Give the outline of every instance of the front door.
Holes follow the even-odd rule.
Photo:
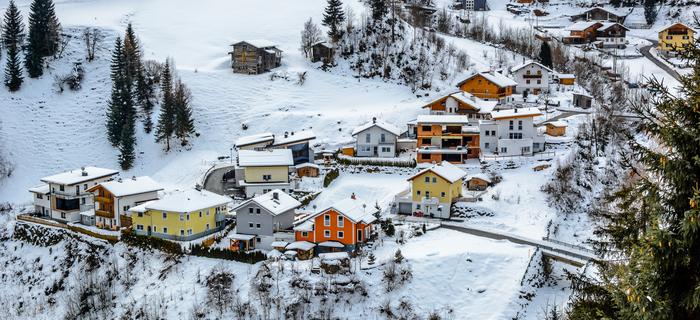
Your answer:
[[[363,230],[359,229],[357,231],[357,242],[363,242],[362,231]]]
[[[375,146],[373,148],[373,156],[376,156],[374,157],[378,156],[378,148],[379,147]]]
[[[151,226],[147,226],[147,233],[149,237],[151,234]]]

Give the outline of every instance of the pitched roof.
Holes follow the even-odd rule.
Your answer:
[[[47,184],[42,184],[28,189],[28,191],[33,193],[48,194],[50,191],[49,185]]]
[[[148,210],[154,210],[176,212],[188,212],[195,211],[228,204],[231,200],[231,198],[213,193],[209,191],[205,190],[187,189],[187,190],[175,192],[166,196],[161,199],[144,204],[144,208]]]
[[[683,26],[684,27],[693,31],[695,31],[694,29],[683,23],[679,22],[675,22],[664,26],[659,29],[659,32],[662,32],[674,26],[679,25]]]
[[[288,149],[275,149],[271,150],[258,151],[252,150],[240,150],[238,153],[238,165],[242,167],[271,166],[293,166],[293,161],[292,150]]]
[[[564,30],[569,31],[582,31],[590,28],[596,25],[602,25],[602,23],[595,21],[578,21],[580,22],[576,22],[569,26],[565,28],[564,29]]]
[[[491,115],[494,120],[500,119],[504,119],[516,117],[520,117],[531,116],[533,117],[542,115],[541,111],[536,107],[528,107],[526,108],[520,108],[506,109],[492,112]]]
[[[309,162],[303,163],[294,166],[298,169],[308,167],[315,168],[319,169],[320,167],[320,166],[314,163]]]
[[[485,174],[481,173],[477,173],[477,174],[468,175],[467,180],[475,179],[479,179],[485,181],[485,182],[490,183],[492,182],[490,178]]]
[[[451,183],[453,183],[463,178],[467,174],[463,170],[452,164],[446,161],[442,161],[441,163],[433,165],[430,167],[422,170],[406,180],[411,181],[417,177],[422,175],[427,172],[432,172],[437,175],[441,177]]]
[[[362,222],[368,224],[374,222],[377,218],[373,215],[379,211],[374,205],[369,205],[362,201],[356,197],[355,198],[349,197],[333,204],[326,208],[308,216],[304,221],[313,221],[314,218],[330,210],[333,210],[341,214],[353,222],[356,223]],[[303,223],[297,226],[301,227]]]
[[[106,177],[118,174],[117,170],[108,169],[96,167],[83,167],[85,168],[72,170],[42,178],[41,181],[48,183],[54,183],[58,184],[71,185],[100,178]]]
[[[101,183],[100,185],[117,197],[144,193],[163,190],[163,188],[156,182],[148,176],[143,176],[139,177],[135,177],[128,179],[119,179]],[[90,189],[91,191],[94,187]]]
[[[607,8],[598,6],[594,6],[582,12],[581,14],[584,14],[591,11],[596,10],[601,10],[612,14],[618,16],[625,16],[625,13],[611,8]]]
[[[262,39],[254,39],[252,40],[246,40],[233,43],[232,45],[236,45],[242,43],[246,43],[251,45],[257,48],[265,48],[274,47],[278,46],[274,43],[268,40]]]
[[[552,121],[548,122],[544,125],[550,125],[554,127],[567,127],[567,123],[563,121]]]
[[[397,127],[392,124],[386,122],[378,119],[373,120],[362,125],[355,128],[352,133],[352,137],[368,129],[376,126],[397,136],[401,134],[401,130]]]
[[[316,245],[310,242],[306,241],[297,241],[289,244],[285,249],[290,250],[298,250],[307,251],[313,249]]]
[[[528,66],[534,64],[542,68],[551,72],[553,72],[553,70],[542,64],[538,62],[531,60],[529,60],[519,65],[517,65],[511,68],[511,72],[515,72]]]
[[[424,124],[468,124],[469,120],[468,116],[464,115],[418,115],[417,120],[417,125]]]
[[[316,138],[315,133],[311,130],[304,130],[295,132],[294,131],[288,132],[283,135],[278,135],[274,136],[274,141],[272,145],[274,146],[278,146],[290,144],[305,141],[312,140]]]
[[[462,103],[470,106],[476,110],[480,113],[490,113],[495,107],[498,103],[498,101],[490,101],[481,99],[468,92],[459,90],[436,99],[423,106],[424,109],[435,103],[444,99],[452,98]]]
[[[615,22],[603,22],[601,27],[597,30],[604,31],[612,27],[617,25],[617,26],[621,27],[627,31],[630,31],[630,29],[619,23]]]
[[[502,74],[497,72],[480,72],[474,74],[470,76],[464,80],[460,81],[457,85],[458,87],[469,80],[477,76],[482,76],[488,81],[500,87],[516,86],[517,82]]]
[[[249,145],[264,143],[266,142],[270,143],[274,142],[275,135],[269,132],[263,132],[265,133],[260,133],[241,137],[237,139],[234,143],[236,147],[241,147]]]
[[[234,211],[252,202],[256,203],[271,213],[275,216],[299,207],[301,203],[286,193],[278,189],[271,190],[272,191],[245,201],[238,205]],[[277,194],[277,199],[275,199],[275,194]]]
[[[317,41],[319,42],[315,42],[312,46],[316,46],[319,45],[325,47],[329,49],[332,49],[333,47],[332,45],[325,41]]]

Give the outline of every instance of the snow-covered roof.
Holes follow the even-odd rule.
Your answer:
[[[227,238],[235,240],[248,241],[256,237],[254,236],[256,235],[241,234],[236,233],[229,235]]]
[[[341,214],[353,222],[356,223],[363,222],[361,223],[369,224],[377,220],[374,214],[378,212],[378,209],[373,205],[369,205],[362,201],[356,197],[348,197],[348,198],[341,200],[326,208],[308,216],[304,221],[313,221],[314,218],[330,210],[333,210]],[[303,224],[299,224],[294,230],[302,231],[304,230],[298,230]]]
[[[251,40],[245,40],[236,42],[231,45],[236,45],[244,42],[249,44],[258,48],[263,48],[276,47],[275,43],[268,40],[262,39],[255,39]]]
[[[296,256],[298,253],[296,251],[292,250],[288,250],[284,252],[284,255],[289,256]],[[307,251],[309,250],[305,250],[303,249],[301,250]]]
[[[628,31],[630,31],[628,28],[623,25],[616,22],[601,22],[602,26],[597,30],[604,31],[616,25],[618,25],[624,29]]]
[[[234,143],[236,147],[240,147],[268,142],[268,143],[272,143],[274,140],[274,134],[267,132],[256,134],[241,137],[237,139]]]
[[[119,197],[150,192],[163,190],[163,188],[156,182],[148,176],[143,176],[139,177],[133,177],[129,179],[121,179],[104,182],[99,184],[115,196]]]
[[[675,22],[670,24],[662,26],[659,30],[658,32],[661,32],[666,30],[677,25],[679,25],[690,30],[695,31],[694,29],[683,23],[679,22]]]
[[[313,231],[313,225],[314,227],[313,220],[306,220],[301,223],[293,227],[293,230],[296,231],[307,231],[305,232]]]
[[[310,242],[306,241],[298,241],[291,243],[285,248],[288,250],[300,250],[307,251],[313,249],[316,245]]]
[[[580,22],[576,22],[569,26],[565,28],[564,29],[564,30],[569,31],[582,31],[596,25],[602,25],[602,23],[595,21],[578,21]]]
[[[625,16],[626,13],[612,8],[608,8],[597,6],[595,6],[585,10],[580,14],[578,15],[582,15],[588,12],[595,10],[601,10],[612,14],[618,16]]]
[[[28,189],[29,192],[43,194],[48,194],[50,191],[49,185],[47,184],[42,184]]]
[[[368,129],[376,126],[389,132],[397,136],[401,134],[401,130],[397,127],[391,124],[379,119],[374,119],[374,120],[366,123],[362,125],[355,128],[352,133],[352,137]]]
[[[209,191],[205,190],[187,189],[189,190],[179,191],[168,195],[159,200],[155,200],[146,204],[145,207],[148,210],[153,210],[177,212],[190,212],[228,204],[231,200],[231,198],[213,193]]]
[[[349,256],[347,252],[332,252],[328,253],[320,253],[318,257],[322,260],[344,260],[349,259]]]
[[[519,65],[517,65],[511,68],[511,72],[515,72],[528,66],[533,65],[533,64],[538,66],[541,68],[549,71],[552,72],[552,70],[546,66],[538,62],[531,60],[529,60]]]
[[[433,165],[430,167],[422,170],[406,180],[410,181],[419,176],[427,172],[432,172],[448,181],[448,182],[453,183],[463,178],[467,174],[463,170],[452,164],[446,161],[442,161],[441,163]]]
[[[517,117],[538,116],[542,115],[541,111],[536,107],[529,107],[525,108],[517,108],[501,110],[492,112],[491,115],[493,119],[504,119]]]
[[[278,258],[283,255],[283,253],[277,250],[274,250],[274,249],[270,251],[266,254],[267,259],[268,258]]]
[[[284,192],[278,189],[271,190],[272,191],[245,201],[236,207],[240,208],[252,202],[256,203],[268,211],[275,216],[299,207],[301,203]]]
[[[559,73],[558,75],[557,73],[557,78],[562,79],[575,79],[575,75],[573,74],[567,74]]]
[[[81,211],[79,214],[83,216],[90,217],[94,217],[95,215],[95,210],[93,209],[86,209],[88,210]]]
[[[335,241],[325,241],[318,244],[319,246],[337,248],[344,248],[344,246],[342,243]]]
[[[593,97],[590,95],[586,93],[580,92],[572,92],[572,95],[577,95],[587,97],[592,99]]]
[[[332,46],[332,45],[325,41],[317,41],[319,42],[315,42],[312,46],[320,45],[330,49],[334,48]]]
[[[567,127],[567,123],[563,121],[550,121],[552,122],[547,122],[546,125],[550,125],[554,127]]]
[[[310,130],[304,130],[295,132],[293,131],[286,133],[283,135],[276,135],[274,138],[273,146],[278,146],[290,144],[305,141],[312,140],[316,138],[316,137],[313,131],[309,129]]]
[[[238,153],[238,165],[242,167],[271,166],[293,166],[293,161],[292,150],[288,149],[275,149],[271,150],[258,151],[252,150],[240,150]]]
[[[497,72],[480,72],[474,74],[462,81],[457,84],[457,86],[460,86],[467,81],[479,75],[483,77],[490,82],[500,87],[516,86],[517,82],[502,74]]]
[[[478,174],[473,174],[468,176],[467,180],[475,179],[479,179],[484,181],[488,183],[490,183],[492,182],[490,178],[485,174],[481,173],[476,173]]]
[[[468,116],[464,115],[418,115],[417,120],[417,124],[468,124],[469,120]]]
[[[41,181],[48,183],[53,183],[67,185],[77,184],[82,182],[110,176],[118,174],[117,170],[108,169],[96,167],[83,167],[85,168],[72,170],[42,178]]]
[[[473,107],[479,111],[479,113],[490,113],[495,107],[498,103],[498,101],[489,101],[481,99],[475,96],[470,93],[462,91],[452,94],[449,96],[465,104],[469,105]]]
[[[283,241],[274,241],[271,243],[271,247],[275,248],[280,247],[284,248],[285,247],[289,244],[289,242]]]
[[[132,212],[140,212],[142,213],[148,211],[147,206],[152,203],[158,200],[152,200],[140,204],[136,206],[129,208],[129,211]]]
[[[295,166],[297,169],[308,167],[315,168],[319,169],[320,167],[320,166],[314,163],[308,162],[300,164],[299,164]]]

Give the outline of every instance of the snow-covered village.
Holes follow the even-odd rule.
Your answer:
[[[226,0],[0,0],[0,319],[446,319],[669,319],[700,319],[700,50],[695,41],[700,25],[700,3],[681,0]]]

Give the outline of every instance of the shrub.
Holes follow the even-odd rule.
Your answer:
[[[250,252],[240,252],[217,248],[207,248],[201,245],[193,245],[190,249],[190,254],[192,255],[225,260],[230,260],[252,264],[262,261],[266,260],[266,257],[264,253],[258,251]]]
[[[324,187],[328,187],[332,182],[334,180],[339,177],[339,171],[337,168],[331,170],[325,175],[324,180]]]
[[[136,235],[130,231],[126,230],[122,232],[121,240],[128,245],[129,245],[146,249],[154,249],[162,251],[169,254],[178,255],[182,255],[183,251],[180,245],[177,243],[165,240],[160,238],[149,236],[144,236]]]

